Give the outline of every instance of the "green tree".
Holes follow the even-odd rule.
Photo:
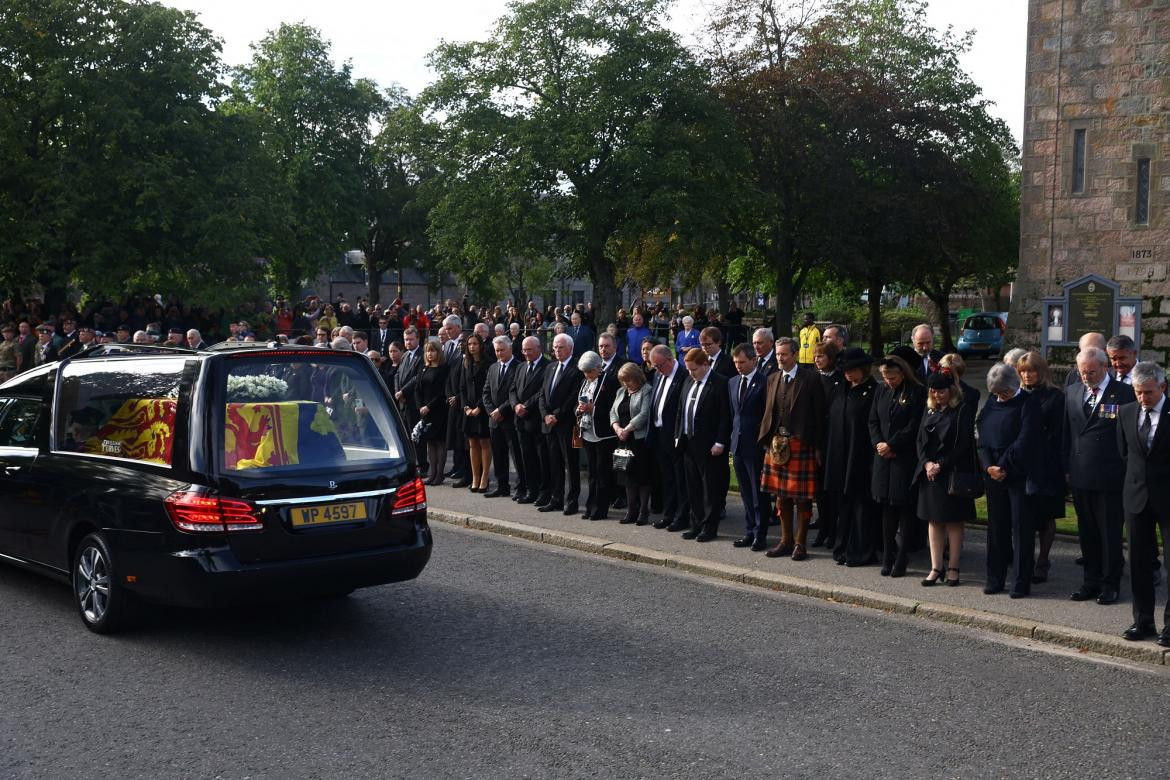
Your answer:
[[[698,235],[697,224],[704,211],[699,202],[721,175],[728,138],[720,136],[721,112],[709,89],[707,75],[662,23],[667,0],[532,0],[512,4],[487,41],[441,45],[430,58],[439,79],[421,95],[421,102],[444,122],[438,164],[443,194],[432,211],[432,233],[441,252],[458,264],[465,278],[481,275],[503,257],[556,256],[591,277],[595,302],[602,320],[612,317],[618,301],[620,251],[614,243],[648,235]]]
[[[55,310],[71,285],[97,296],[120,297],[128,293],[175,292],[195,302],[207,302],[213,291],[242,288],[255,278],[256,215],[261,196],[249,157],[254,137],[248,124],[219,116],[213,108],[221,93],[219,43],[190,13],[151,3],[117,0],[13,0],[0,7],[0,229],[0,286],[11,292],[40,286],[50,310]]]
[[[384,97],[370,80],[354,79],[349,61],[335,67],[328,44],[316,29],[303,24],[284,24],[254,45],[251,62],[235,70],[231,95],[224,103],[225,112],[250,119],[260,131],[260,151],[274,175],[268,195],[273,214],[272,231],[265,236],[265,255],[270,260],[269,274],[276,287],[295,300],[302,284],[347,249],[347,240],[365,233],[368,221],[362,163],[372,138],[373,120],[384,107]]]
[[[361,155],[362,192],[366,218],[361,230],[353,240],[364,252],[370,304],[380,303],[380,284],[386,273],[394,270],[400,275],[404,268],[416,268],[428,254],[427,213],[429,204],[425,197],[425,181],[434,174],[415,152],[423,138],[434,131],[423,123],[404,90],[396,87],[384,92],[384,109],[377,123],[380,129],[372,142],[365,147]]]

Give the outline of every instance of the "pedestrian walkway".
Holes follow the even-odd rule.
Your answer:
[[[960,562],[962,584],[957,587],[919,585],[931,568],[926,550],[914,554],[905,578],[881,577],[879,566],[839,567],[825,548],[810,548],[807,561],[766,558],[763,553],[733,547],[730,542],[743,535],[742,506],[730,499],[718,539],[705,543],[684,540],[679,533],[617,522],[625,510],[611,511],[611,520],[587,521],[579,515],[567,517],[558,512],[540,513],[530,505],[519,505],[507,498],[490,498],[445,486],[428,488],[428,503],[434,520],[474,526],[478,520],[486,530],[539,539],[539,535],[507,527],[507,522],[563,534],[544,539],[565,547],[568,535],[586,535],[602,543],[582,543],[579,548],[600,551],[603,546],[615,547],[606,554],[665,565],[694,561],[712,563],[710,570],[699,572],[788,591],[939,619],[1150,662],[1164,663],[1163,649],[1152,641],[1126,642],[1119,635],[1132,621],[1127,572],[1123,578],[1121,602],[1108,606],[1068,600],[1081,583],[1081,567],[1074,563],[1080,549],[1074,541],[1058,539],[1051,552],[1052,567],[1047,583],[1034,585],[1030,598],[1010,599],[1006,592],[991,596],[983,594],[987,534],[980,528],[967,529]],[[1165,588],[1159,588],[1161,595],[1156,614],[1161,617]],[[780,576],[771,584],[766,578]],[[774,527],[771,542],[778,538]]]

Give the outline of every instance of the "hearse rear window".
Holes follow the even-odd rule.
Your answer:
[[[61,386],[56,414],[55,449],[62,451],[142,461],[169,466],[172,461],[172,450],[179,385],[185,362],[183,357],[160,357],[113,360],[80,360],[67,363],[62,370]]]
[[[276,357],[260,354],[227,361],[222,449],[222,468],[242,476],[344,467],[384,467],[401,462],[403,450],[387,398],[368,361],[327,354]]]

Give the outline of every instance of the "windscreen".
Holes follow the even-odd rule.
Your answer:
[[[367,360],[358,356],[346,357],[324,353],[281,356],[259,354],[226,361],[222,434],[222,468],[239,476],[341,468],[381,468],[395,465],[403,460],[403,448],[386,393]]]
[[[965,329],[976,330],[989,330],[998,328],[998,323],[994,318],[983,316],[974,316],[968,318],[965,324]]]

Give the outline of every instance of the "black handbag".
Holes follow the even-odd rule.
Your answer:
[[[634,457],[634,452],[629,449],[620,448],[613,451],[613,470],[623,472],[627,471]]]
[[[977,473],[956,471],[951,472],[948,479],[947,492],[949,496],[967,499],[976,499],[982,496],[984,492],[984,485],[983,478]]]

